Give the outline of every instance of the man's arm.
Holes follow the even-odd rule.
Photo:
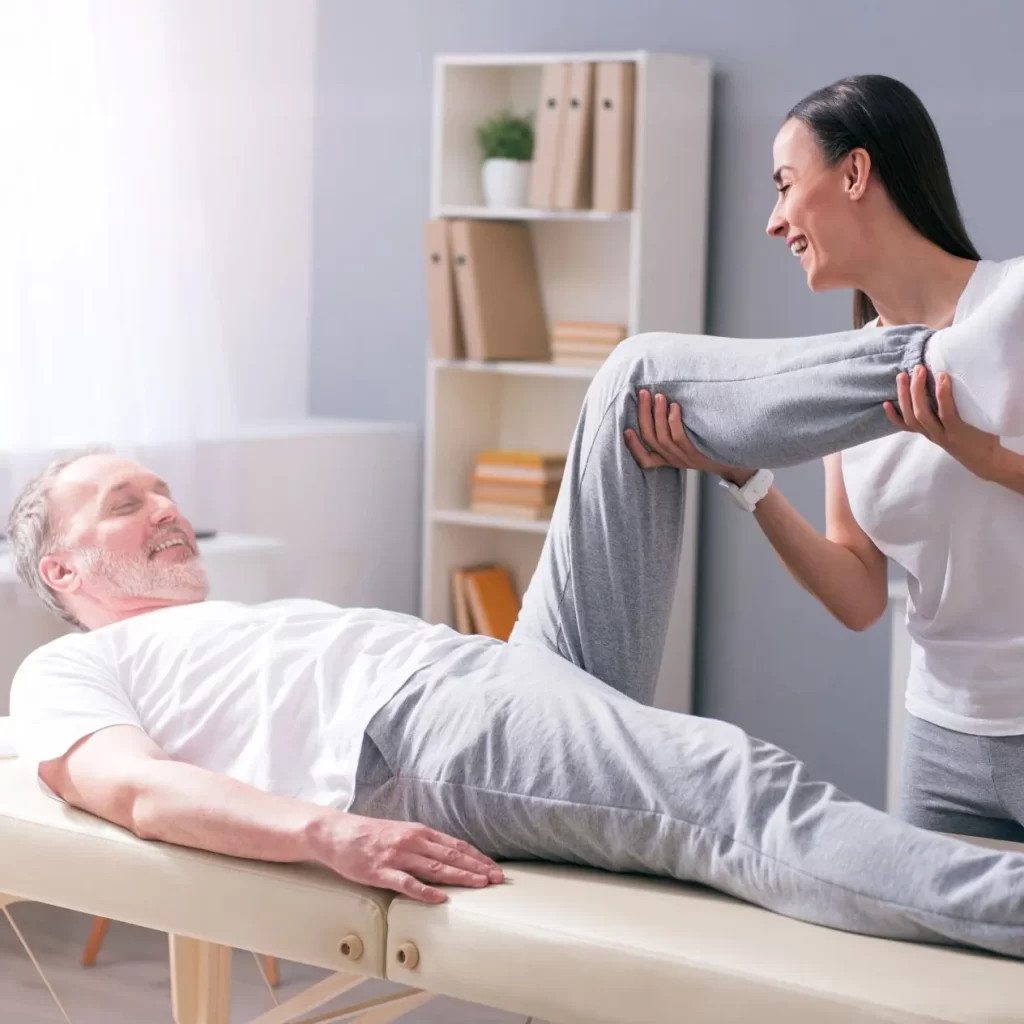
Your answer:
[[[79,742],[64,757],[40,764],[40,779],[66,802],[126,828],[142,839],[157,840],[243,858],[280,862],[319,861],[350,881],[395,891],[424,902],[444,902],[446,895],[428,883],[480,887],[504,879],[497,864],[464,842],[419,824],[378,820],[340,812],[300,800],[270,794],[219,774],[171,759],[140,730],[128,725],[102,729]]]

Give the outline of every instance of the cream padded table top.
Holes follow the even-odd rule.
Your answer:
[[[507,864],[507,884],[482,890],[451,889],[449,903],[434,907],[352,884],[312,865],[280,865],[230,858],[136,838],[126,831],[47,797],[17,759],[0,759],[0,893],[353,974],[364,974],[565,1024],[842,1024],[869,1021],[965,1024],[1024,1023],[1024,963],[964,950],[872,939],[797,922],[697,887],[547,864]],[[363,955],[355,962],[340,953],[339,943],[350,934],[361,939]],[[411,946],[419,955],[415,966],[402,966],[397,953]]]
[[[129,832],[46,796],[16,758],[0,759],[0,891],[5,894],[334,970],[383,978],[386,915],[389,893],[353,885],[316,865],[281,865],[226,857],[136,838]],[[348,935],[358,935],[364,949],[358,961],[345,958],[338,946]]]
[[[507,885],[480,891],[455,891],[447,905],[432,908],[398,897],[388,914],[388,977],[394,981],[566,1024],[834,1024],[871,1021],[1018,1024],[1024,1020],[1024,963],[959,949],[873,939],[801,923],[695,886],[542,864],[509,866]],[[412,943],[420,955],[415,968],[400,968],[395,955],[404,943]]]

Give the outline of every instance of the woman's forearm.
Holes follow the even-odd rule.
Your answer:
[[[835,618],[848,628],[858,630],[866,629],[883,614],[886,604],[886,575],[870,567],[852,550],[823,536],[794,509],[777,488],[773,487],[758,504],[754,514],[759,525],[794,579],[825,606]]]
[[[1024,455],[1003,447],[999,451],[991,474],[988,479],[1002,486],[1024,496]]]

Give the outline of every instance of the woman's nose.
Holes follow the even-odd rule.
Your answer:
[[[779,209],[779,204],[777,203],[771,214],[766,228],[766,232],[769,237],[785,237],[786,227],[786,223]]]

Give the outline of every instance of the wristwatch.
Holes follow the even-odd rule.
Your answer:
[[[729,494],[732,500],[743,510],[752,513],[761,499],[767,494],[775,478],[771,470],[760,469],[741,487],[725,479],[721,479],[719,483]]]

